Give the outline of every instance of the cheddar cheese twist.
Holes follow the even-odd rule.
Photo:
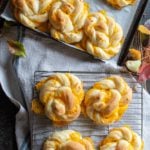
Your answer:
[[[89,89],[85,95],[85,99],[83,103],[83,111],[85,115],[86,115],[97,124],[107,125],[115,122],[119,120],[122,116],[128,107],[128,105],[130,102],[132,98],[132,91],[131,89],[123,79],[122,77],[115,75],[117,76],[111,76],[100,81],[95,83],[91,89]]]
[[[49,14],[50,28],[50,32],[53,38],[70,43],[76,43],[82,40],[83,37],[83,33],[82,28],[85,22],[86,18],[88,14],[88,7],[84,0],[60,0],[62,1],[57,1],[53,3]]]
[[[111,130],[106,138],[102,140],[100,146],[100,150],[142,150],[144,149],[144,145],[143,142],[138,134],[131,130],[130,128],[126,127],[121,127],[119,128],[115,128]]]
[[[46,80],[43,80],[38,83],[37,82],[36,88],[39,92],[39,98],[42,104],[44,105],[45,109],[45,113],[48,118],[52,120],[55,124],[60,125],[66,124],[74,120],[80,115],[80,111],[81,111],[80,105],[84,97],[84,92],[82,82],[75,76],[71,74],[67,73],[65,74],[61,73],[57,73],[48,77]]]
[[[49,136],[47,140],[45,142],[43,148],[43,150],[94,150],[94,148],[92,140],[89,138],[83,138],[80,133],[77,132],[72,130],[66,130],[62,131],[56,132],[51,136]]]
[[[34,29],[39,28],[43,28],[41,27],[42,25],[44,29],[45,26],[48,26],[48,14],[52,0],[12,0],[13,8],[14,15],[17,20],[24,25],[30,28]]]
[[[118,8],[119,9],[128,5],[134,4],[133,3],[137,0],[108,0],[106,1],[114,7]]]
[[[83,49],[94,56],[95,57],[104,60],[109,59],[117,54],[120,50],[122,42],[123,35],[123,31],[120,25],[117,23],[115,21],[112,17],[109,17],[104,11],[100,11],[102,12],[91,13],[88,17],[85,23],[84,28],[85,35],[81,43]]]

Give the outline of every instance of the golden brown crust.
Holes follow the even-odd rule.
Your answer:
[[[43,29],[46,27],[47,28],[48,20],[48,11],[49,11],[52,0],[38,0],[40,1],[32,0],[12,0],[13,8],[13,12],[15,17],[19,22],[28,27],[33,29],[37,29],[38,28],[42,30],[42,31],[46,31],[47,29]]]
[[[107,78],[95,83],[91,89],[89,89],[85,95],[85,99],[83,102],[83,113],[91,119],[98,124],[100,124],[107,125],[117,121],[120,119],[128,107],[129,104],[132,98],[132,91],[131,89],[123,79],[119,76],[111,76]]]
[[[50,28],[50,32],[53,38],[70,43],[76,43],[82,40],[83,36],[83,32],[82,29],[85,22],[85,20],[88,14],[88,7],[84,0],[64,0],[60,1],[57,1],[53,3],[49,14]]]
[[[101,141],[100,146],[100,150],[107,150],[111,149],[116,150],[131,150],[129,149],[136,150],[143,150],[144,148],[144,144],[142,140],[139,135],[130,129],[131,128],[125,127],[121,127],[119,128],[115,128],[110,131],[106,138]]]
[[[47,79],[43,80],[42,80],[36,84],[36,89],[39,93],[39,98],[41,102],[44,106],[46,116],[54,122],[54,124],[59,125],[63,125],[68,123],[74,120],[80,115],[80,111],[81,111],[80,105],[84,97],[84,92],[82,82],[75,76],[71,74],[68,74],[58,73],[48,77]]]
[[[83,138],[80,133],[77,132],[72,130],[63,130],[65,131],[56,132],[45,141],[43,146],[43,150],[47,150],[51,148],[54,150],[59,150],[57,149],[62,150],[95,150],[95,148],[94,148],[92,139],[88,138],[88,141],[87,138]]]
[[[129,52],[132,59],[137,60],[141,60],[141,51],[140,50],[132,49],[134,48],[130,49],[129,48]]]
[[[114,7],[120,9],[123,7],[127,6],[128,5],[134,4],[136,0],[108,0],[106,1]]]
[[[101,12],[91,13],[87,18],[84,27],[84,32],[85,34],[83,39],[81,43],[83,49],[87,52],[91,54],[95,57],[104,60],[109,59],[116,55],[120,50],[122,43],[123,35],[123,31],[121,27],[118,23],[116,23],[114,19],[108,16],[105,11],[99,11]]]

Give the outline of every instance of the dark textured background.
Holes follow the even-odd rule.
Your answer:
[[[15,150],[17,149],[16,145],[15,136],[15,115],[17,112],[18,111],[16,107],[11,103],[10,102],[9,100],[2,90],[0,86],[0,150]]]
[[[15,150],[17,149],[15,137],[15,114],[17,113],[17,109],[9,100],[0,87],[0,150]],[[149,17],[150,19],[150,0],[149,1],[144,14],[142,19],[141,22],[145,22]],[[149,83],[149,90],[150,88],[150,81]],[[0,0],[1,3],[2,0]],[[5,1],[7,0],[3,0]]]

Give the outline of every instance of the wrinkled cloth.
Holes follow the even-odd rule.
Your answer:
[[[29,143],[32,140],[29,136],[29,131],[31,128],[31,120],[32,116],[31,109],[31,102],[33,94],[34,80],[34,73],[39,70],[44,71],[64,71],[68,72],[73,71],[100,72],[98,71],[105,72],[112,72],[117,71],[121,68],[115,67],[114,69],[113,65],[103,63],[98,60],[93,59],[93,57],[79,51],[75,51],[74,49],[52,40],[44,37],[32,31],[13,28],[6,36],[10,38],[16,39],[19,34],[22,33],[20,39],[23,43],[26,49],[27,56],[24,58],[14,59],[9,54],[7,50],[6,39],[3,37],[1,37],[0,46],[0,81],[3,88],[7,95],[14,104],[19,107],[19,111],[16,116],[16,137],[18,145],[18,149],[29,149]],[[149,136],[150,126],[150,98],[144,90],[144,101],[143,108],[144,106],[143,122],[144,126],[143,131],[144,135],[143,138],[145,142],[145,150],[148,150],[150,146],[149,143],[150,134]],[[29,125],[28,122],[28,115],[29,117]]]
[[[18,29],[16,28],[12,28],[12,30],[5,34],[1,35],[0,40],[0,83],[3,89],[8,97],[12,103],[16,105],[19,109],[18,113],[16,115],[16,123],[15,130],[16,128],[15,134],[16,132],[16,138],[18,149],[25,149],[29,147],[30,140],[29,137],[29,129],[28,114],[26,109],[25,108],[23,97],[19,84],[18,79],[16,75],[16,69],[13,64],[14,60],[14,58],[10,55],[8,51],[8,47],[6,43],[7,39],[19,39],[17,38],[18,34]]]

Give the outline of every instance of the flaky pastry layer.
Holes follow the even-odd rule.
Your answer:
[[[63,131],[56,132],[51,136],[49,136],[47,140],[45,142],[43,148],[43,150],[95,150],[95,149],[93,145],[93,141],[89,138],[83,138],[81,134],[78,132],[71,130],[65,130]]]
[[[85,95],[85,98],[83,102],[83,113],[87,116],[97,124],[107,125],[115,122],[121,119],[122,116],[127,109],[130,102],[131,102],[132,98],[132,90],[125,81],[122,77],[115,75],[107,78],[103,79],[100,81],[95,83],[92,88],[87,91]]]

